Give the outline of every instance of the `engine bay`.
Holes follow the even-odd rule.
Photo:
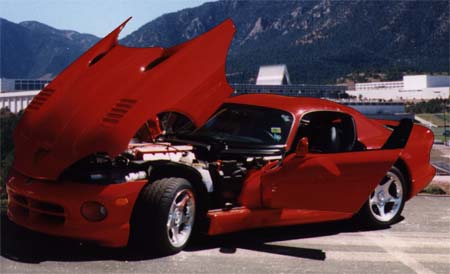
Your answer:
[[[205,144],[197,142],[182,143],[178,139],[177,142],[152,142],[130,143],[127,150],[114,158],[102,153],[91,155],[77,162],[70,167],[60,176],[60,180],[81,183],[110,184],[129,182],[151,178],[152,173],[156,167],[166,166],[175,164],[186,169],[194,170],[200,175],[208,193],[214,202],[211,206],[215,208],[222,208],[226,206],[238,206],[238,199],[249,171],[255,169],[260,169],[269,162],[282,160],[282,150],[278,149],[279,155],[274,154],[273,149],[265,150],[260,148],[251,150],[231,147],[224,145]],[[169,175],[176,177],[176,173]]]

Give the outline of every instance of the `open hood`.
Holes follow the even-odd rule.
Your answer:
[[[122,24],[81,56],[58,76],[35,97],[26,110],[15,131],[14,140],[16,150],[14,168],[24,174],[34,178],[57,179],[63,170],[75,162],[91,154],[98,152],[106,153],[114,157],[126,149],[129,141],[144,122],[155,118],[158,113],[164,111],[174,111],[182,113],[189,117],[197,126],[203,124],[233,90],[226,81],[225,72],[226,57],[235,29],[231,20],[227,20],[208,32],[183,44],[170,48],[130,48],[119,45],[116,38],[129,19]]]

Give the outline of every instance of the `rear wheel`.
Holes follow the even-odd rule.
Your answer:
[[[372,226],[388,226],[398,221],[404,206],[407,192],[407,187],[405,179],[403,175],[399,169],[395,167],[392,167],[371,194],[366,202],[358,214],[359,220],[363,223]]]
[[[173,254],[182,250],[188,243],[193,231],[195,219],[196,207],[196,201],[194,192],[190,183],[186,180],[182,178],[163,178],[148,185],[143,189],[136,203],[131,222],[131,228],[130,243],[141,250],[149,251],[153,251],[161,255]]]

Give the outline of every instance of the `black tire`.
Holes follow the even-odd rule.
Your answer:
[[[186,179],[172,177],[170,178],[164,178],[154,181],[143,188],[136,202],[131,220],[130,246],[141,252],[150,252],[159,255],[167,255],[176,253],[182,250],[188,243],[193,233],[196,211],[195,203],[196,199],[195,194],[191,185]],[[171,216],[180,216],[176,214],[172,211],[174,200],[180,198],[182,194],[188,196],[192,194],[192,200],[188,198],[194,205],[191,228],[189,230],[187,224],[184,228],[188,233],[183,234],[182,240],[175,242],[168,228],[169,215],[169,211],[173,213]],[[188,211],[193,207],[191,202],[189,208],[185,208],[186,216]],[[178,218],[172,217],[171,220],[182,220],[183,216]],[[185,232],[180,226],[179,231]]]
[[[386,215],[386,219],[383,219],[378,212],[379,212],[378,206],[377,206],[370,202],[373,197],[377,194],[375,189],[371,194],[368,199],[360,210],[355,216],[355,219],[359,225],[366,227],[380,228],[387,227],[398,222],[401,218],[401,214],[403,210],[408,193],[408,186],[405,177],[402,173],[397,167],[393,166],[389,170],[386,175],[376,188],[381,187],[383,184],[388,182],[389,178],[394,178],[400,182],[393,187],[389,188],[389,192],[393,194],[390,195],[393,196],[394,194],[393,188],[396,190],[398,186],[401,186],[401,191],[402,195],[401,200],[395,208],[395,202],[392,202],[392,209],[396,208],[391,215]],[[385,202],[386,208],[389,204]]]

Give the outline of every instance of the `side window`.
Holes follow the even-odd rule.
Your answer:
[[[357,141],[355,125],[353,118],[349,115],[344,113],[329,111],[318,111],[316,112],[308,113],[303,116],[299,127],[296,140],[307,137],[309,142],[309,151],[312,153],[332,153],[347,152],[355,150],[356,146],[355,145]]]

